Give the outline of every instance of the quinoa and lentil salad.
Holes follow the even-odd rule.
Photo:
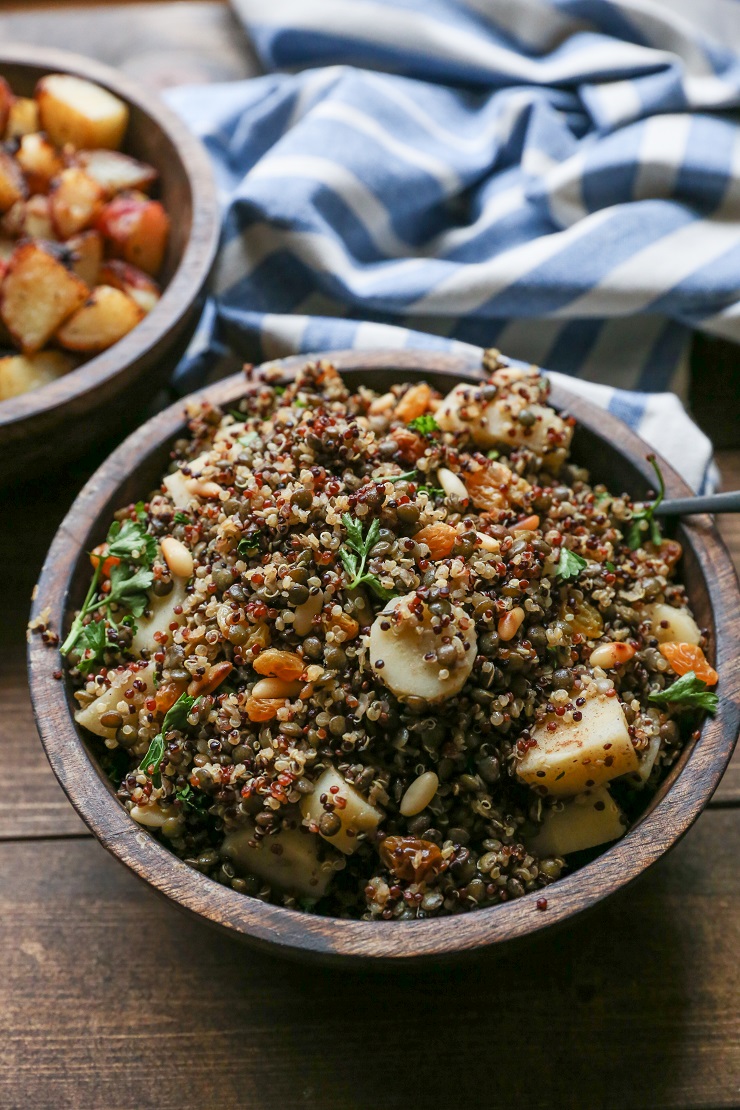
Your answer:
[[[486,383],[458,386],[444,399],[425,382],[398,384],[382,396],[363,386],[352,394],[330,363],[309,363],[287,384],[253,374],[237,410],[224,412],[203,402],[189,408],[189,437],[176,442],[169,474],[147,500],[118,510],[105,542],[90,555],[94,570],[87,597],[62,647],[76,688],[77,722],[100,739],[101,759],[130,815],[191,866],[240,892],[294,908],[351,918],[402,920],[456,914],[545,890],[579,854],[622,836],[717,696],[708,689],[718,681],[701,648],[707,644],[674,577],[681,545],[661,536],[651,502],[637,505],[597,484],[568,459],[574,421],[547,406],[548,382],[536,369],[510,368],[496,352],[486,352]]]

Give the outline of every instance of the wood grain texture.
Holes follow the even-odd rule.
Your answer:
[[[708,812],[680,846],[657,865],[652,875],[564,931],[533,940],[516,958],[481,960],[469,968],[369,977],[348,971],[339,978],[258,955],[180,915],[121,869],[92,841],[0,845],[0,945],[4,959],[0,985],[0,1103],[7,1108],[105,1110],[298,1110],[462,1110],[476,1107],[603,1110],[736,1107],[740,1099],[740,964],[740,880],[736,864],[736,814]]]
[[[684,546],[683,576],[697,620],[710,630],[714,662],[723,677],[717,716],[704,722],[699,740],[687,748],[628,835],[577,873],[569,875],[553,886],[547,916],[537,912],[535,895],[460,918],[419,922],[405,930],[392,923],[343,922],[301,914],[242,897],[193,871],[132,822],[115,799],[71,717],[68,690],[53,678],[60,656],[32,637],[29,650],[32,697],[42,739],[54,771],[75,807],[105,847],[169,899],[260,946],[273,944],[289,955],[308,954],[321,959],[351,958],[379,962],[462,953],[523,937],[573,916],[636,878],[682,836],[710,799],[730,758],[740,722],[740,663],[735,647],[740,622],[740,595],[731,562],[708,517],[697,516],[676,533]],[[89,581],[89,562],[83,554],[104,537],[113,509],[140,497],[159,482],[173,440],[184,430],[182,406],[178,404],[157,415],[119,447],[81,492],[55,538],[41,576],[33,613],[48,613],[52,628],[64,635]],[[558,388],[552,402],[577,418],[573,458],[588,465],[599,480],[639,497],[650,486],[649,448],[611,415]],[[330,357],[352,389],[363,383],[382,390],[395,381],[423,377],[444,392],[459,381],[481,376],[475,356],[406,351],[372,352],[334,352]],[[202,391],[211,402],[229,407],[246,392],[241,374]],[[685,495],[689,490],[666,462],[661,461],[669,497]],[[306,360],[301,356],[271,364],[287,380]]]
[[[173,365],[184,351],[199,318],[203,290],[215,258],[220,224],[213,174],[205,150],[180,120],[153,95],[142,94],[138,85],[97,62],[58,50],[2,45],[0,49],[0,73],[18,95],[32,95],[38,79],[48,72],[75,73],[105,86],[129,105],[130,115],[124,150],[158,169],[157,192],[171,218],[171,230],[161,276],[164,294],[152,311],[118,343],[49,385],[0,403],[0,473],[5,484],[26,476],[53,460],[54,465],[83,451],[87,443],[98,441],[114,429],[120,432],[135,425],[136,417],[150,396],[166,380]],[[85,420],[85,437],[79,435],[80,422]]]

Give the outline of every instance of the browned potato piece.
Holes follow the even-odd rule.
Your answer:
[[[52,185],[50,196],[52,222],[60,238],[66,239],[91,225],[103,207],[104,195],[101,186],[78,167],[70,167],[62,172]]]
[[[16,160],[4,150],[0,149],[0,212],[6,212],[18,201],[24,199],[27,194],[27,187],[20,167]]]
[[[161,203],[134,191],[120,194],[106,204],[99,217],[96,225],[108,242],[110,253],[153,275],[158,273],[162,265],[169,235],[169,219]]]
[[[75,365],[73,358],[69,355],[59,351],[48,350],[29,355],[17,355],[0,358],[0,400],[5,400],[42,386],[69,372]]]
[[[25,242],[18,245],[10,261],[7,274],[2,282],[0,315],[16,343],[26,353],[38,351],[51,337],[62,322],[84,301],[88,294],[86,284],[63,265],[48,246],[37,243]]]
[[[145,314],[134,301],[120,290],[104,285],[97,286],[82,306],[58,329],[56,339],[62,346],[71,350],[86,352],[101,351],[111,346],[135,327]]]
[[[109,199],[119,192],[132,189],[146,191],[158,177],[157,171],[151,166],[116,151],[99,149],[97,150],[80,150],[75,155],[75,162],[84,169],[86,173],[100,184]]]
[[[93,230],[86,230],[79,235],[69,239],[65,244],[70,253],[70,265],[73,272],[85,282],[88,288],[92,289],[98,284],[103,252],[102,238],[98,232]]]
[[[100,271],[100,282],[121,290],[129,296],[147,313],[152,310],[161,297],[161,292],[157,283],[147,274],[123,260],[114,259],[104,261]]]
[[[0,234],[6,237],[13,238],[18,238],[23,234],[25,225],[26,215],[26,201],[22,199],[16,201],[0,218]]]
[[[7,264],[15,251],[17,244],[11,239],[3,237],[0,237],[0,263]]]
[[[52,74],[44,77],[38,82],[36,90],[41,126],[55,145],[61,147],[68,143],[79,149],[120,148],[128,124],[129,111],[126,104],[101,86],[75,76],[63,74]]]
[[[0,134],[5,134],[13,102],[13,94],[11,89],[7,82],[4,78],[0,78]]]
[[[20,141],[20,145],[16,154],[16,159],[26,177],[28,188],[31,194],[48,192],[50,183],[64,168],[63,162],[54,147],[45,135],[36,133],[23,136]]]
[[[38,194],[33,196],[26,202],[22,233],[24,237],[35,239],[43,239],[52,241],[57,238],[54,228],[52,224],[49,197]]]
[[[38,106],[34,98],[18,97],[12,101],[5,131],[5,140],[17,138],[30,133],[38,132],[40,128]]]

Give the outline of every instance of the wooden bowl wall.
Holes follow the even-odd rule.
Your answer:
[[[112,787],[98,768],[93,746],[72,721],[70,688],[52,677],[60,665],[58,652],[45,647],[37,636],[30,639],[29,668],[36,721],[52,768],[76,810],[105,847],[167,898],[246,941],[291,955],[314,956],[326,962],[343,957],[371,966],[391,965],[415,957],[443,957],[505,943],[560,923],[634,880],[682,836],[708,802],[730,759],[740,725],[740,662],[736,648],[740,614],[740,594],[731,561],[708,516],[697,516],[677,531],[684,548],[683,577],[698,622],[710,629],[712,659],[721,676],[719,712],[704,723],[699,739],[687,747],[646,810],[627,835],[588,864],[547,888],[548,910],[536,909],[537,892],[503,905],[455,917],[406,923],[349,921],[310,915],[260,902],[226,888],[191,869],[132,820],[114,797]],[[89,561],[84,553],[104,538],[113,510],[156,489],[168,463],[170,446],[185,428],[181,403],[157,415],[122,444],[86,485],[57,533],[41,574],[32,615],[47,611],[51,628],[65,633],[89,583]],[[651,450],[618,419],[557,387],[552,402],[578,419],[573,456],[614,489],[640,496],[648,490],[652,473],[644,458]],[[382,390],[395,381],[423,378],[445,392],[462,380],[480,378],[480,364],[470,357],[408,352],[336,352],[327,355],[352,388],[363,383]],[[241,374],[204,390],[201,395],[228,408],[246,392]],[[682,479],[661,459],[669,495],[678,497],[689,492]],[[288,378],[306,359],[302,356],[277,363]]]
[[[46,465],[79,455],[114,432],[122,434],[134,426],[136,414],[163,384],[192,337],[202,305],[202,293],[216,255],[220,224],[217,197],[211,167],[203,146],[179,118],[162,103],[155,91],[146,89],[104,65],[67,52],[28,46],[0,45],[0,72],[17,95],[32,95],[38,78],[49,72],[72,73],[100,84],[129,104],[130,120],[124,145],[125,152],[154,166],[159,172],[156,194],[171,217],[170,238],[160,280],[165,288],[161,300],[144,320],[122,340],[54,383],[0,403],[0,484],[29,477]]]

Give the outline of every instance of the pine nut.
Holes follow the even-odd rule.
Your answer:
[[[500,542],[493,537],[485,533],[478,532],[476,533],[480,545],[482,549],[490,552],[497,553],[500,551]]]
[[[613,642],[597,646],[591,654],[589,660],[591,667],[599,667],[605,670],[612,669],[630,660],[635,654],[635,650],[631,645],[621,642]]]
[[[198,678],[194,678],[189,684],[187,690],[188,694],[192,697],[197,697],[201,695],[210,693],[215,690],[233,669],[233,664],[225,661],[210,667],[208,671],[202,676]]]
[[[172,574],[178,577],[187,579],[192,576],[194,568],[193,556],[181,542],[173,537],[169,536],[163,538],[160,545],[162,554]]]
[[[313,619],[321,611],[324,601],[323,592],[319,590],[317,594],[309,596],[309,598],[295,609],[295,618],[293,624],[293,628],[298,636],[305,636],[309,631],[311,627]]]
[[[539,528],[540,520],[539,516],[535,515],[528,516],[510,528],[511,532],[514,533],[527,530],[534,531]]]
[[[446,468],[442,467],[437,472],[438,479],[441,486],[445,493],[450,497],[454,497],[463,504],[467,504],[470,500],[470,496],[466,487],[458,475]]]
[[[498,623],[498,633],[500,640],[505,641],[512,639],[519,629],[525,617],[524,608],[517,606],[501,617]]]
[[[400,811],[403,816],[408,817],[414,816],[426,808],[435,795],[439,784],[438,776],[431,770],[420,775],[408,788],[404,794],[400,804]]]
[[[261,678],[253,688],[251,697],[261,699],[296,698],[303,688],[303,683],[299,681],[287,681],[273,677]]]

